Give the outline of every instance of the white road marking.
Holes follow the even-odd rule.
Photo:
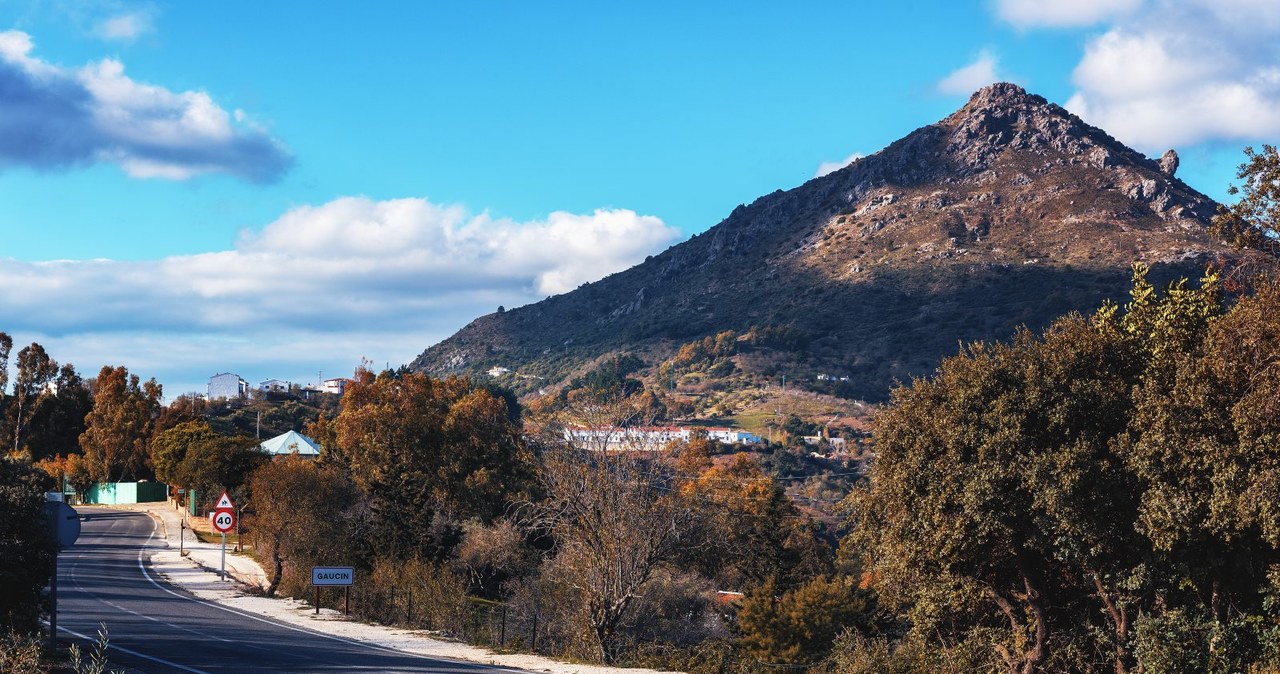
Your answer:
[[[275,621],[206,600],[176,592],[155,579],[145,567],[145,554],[156,532],[153,519],[153,527],[148,537],[139,549],[137,564],[144,578],[158,589],[175,597],[273,626],[334,641],[358,648],[373,650],[400,656],[406,656],[467,668],[484,668],[486,664],[414,653],[376,644],[349,639]],[[86,590],[75,577],[75,562],[67,575],[80,590],[102,602],[130,613],[178,630],[198,634],[207,639],[210,635],[144,615],[112,603]],[[201,670],[197,670],[118,646],[109,644],[109,647],[125,653],[198,674],[212,674]],[[488,665],[491,671],[508,672],[512,674],[531,674],[525,670]],[[60,626],[58,631],[64,631],[83,639],[93,640],[88,637]],[[214,637],[221,642],[243,644],[238,641]],[[110,526],[114,528],[120,522],[113,522]]]
[[[152,661],[162,665],[195,674],[211,674],[213,673],[178,664],[173,662],[145,654],[123,647],[113,644],[108,643],[107,647],[130,655]],[[92,642],[96,640],[95,639],[67,628],[59,626],[59,631],[68,633],[79,638]]]
[[[415,657],[432,661],[459,665],[463,667],[483,667],[483,663],[476,663],[414,653],[374,644],[344,638],[271,620],[212,602],[176,592],[164,586],[154,578],[145,567],[144,558],[146,547],[154,536],[155,532],[154,528],[138,554],[138,566],[144,577],[156,587],[165,592],[181,599],[201,604],[219,610],[277,627],[331,640],[360,648],[365,648],[403,656]],[[525,670],[503,668],[490,665],[493,670],[509,672],[516,674],[530,674]]]

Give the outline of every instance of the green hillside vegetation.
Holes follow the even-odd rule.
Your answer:
[[[242,434],[267,439],[291,431],[301,431],[306,425],[314,422],[322,415],[335,416],[339,406],[339,395],[320,392],[308,392],[305,397],[298,393],[256,393],[246,401],[223,402],[207,407],[203,416],[215,430],[226,435]]]

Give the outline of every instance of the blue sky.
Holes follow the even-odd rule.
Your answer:
[[[1177,147],[1184,181],[1222,200],[1244,145],[1277,141],[1280,128],[1280,5],[1272,0],[1009,0],[902,3],[308,3],[0,2],[0,288],[0,328],[91,375],[103,364],[120,364],[165,383],[167,395],[202,389],[210,374],[231,370],[253,381],[276,377],[305,383],[350,372],[364,358],[394,367],[497,305],[519,306],[612,273],[718,222],[737,204],[795,185],[948,114],[984,83],[1010,79],[1073,111],[1151,156]]]

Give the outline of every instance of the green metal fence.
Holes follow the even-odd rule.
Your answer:
[[[95,483],[85,495],[84,504],[116,505],[166,501],[168,497],[167,485],[157,482],[118,482],[116,483]]]

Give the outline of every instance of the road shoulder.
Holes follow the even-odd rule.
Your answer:
[[[180,546],[178,535],[184,535],[182,512],[169,503],[120,506],[147,513],[156,521],[157,544],[152,547],[151,568],[164,579],[204,601],[255,616],[340,639],[431,657],[445,658],[555,674],[660,674],[655,670],[622,668],[560,662],[532,654],[499,654],[483,648],[440,639],[424,631],[358,623],[331,609],[321,609],[318,616],[308,602],[287,598],[268,598],[258,594],[267,584],[266,575],[256,561],[246,555],[227,554],[227,569],[233,580],[223,582],[218,575],[220,546],[196,541],[188,529]]]

